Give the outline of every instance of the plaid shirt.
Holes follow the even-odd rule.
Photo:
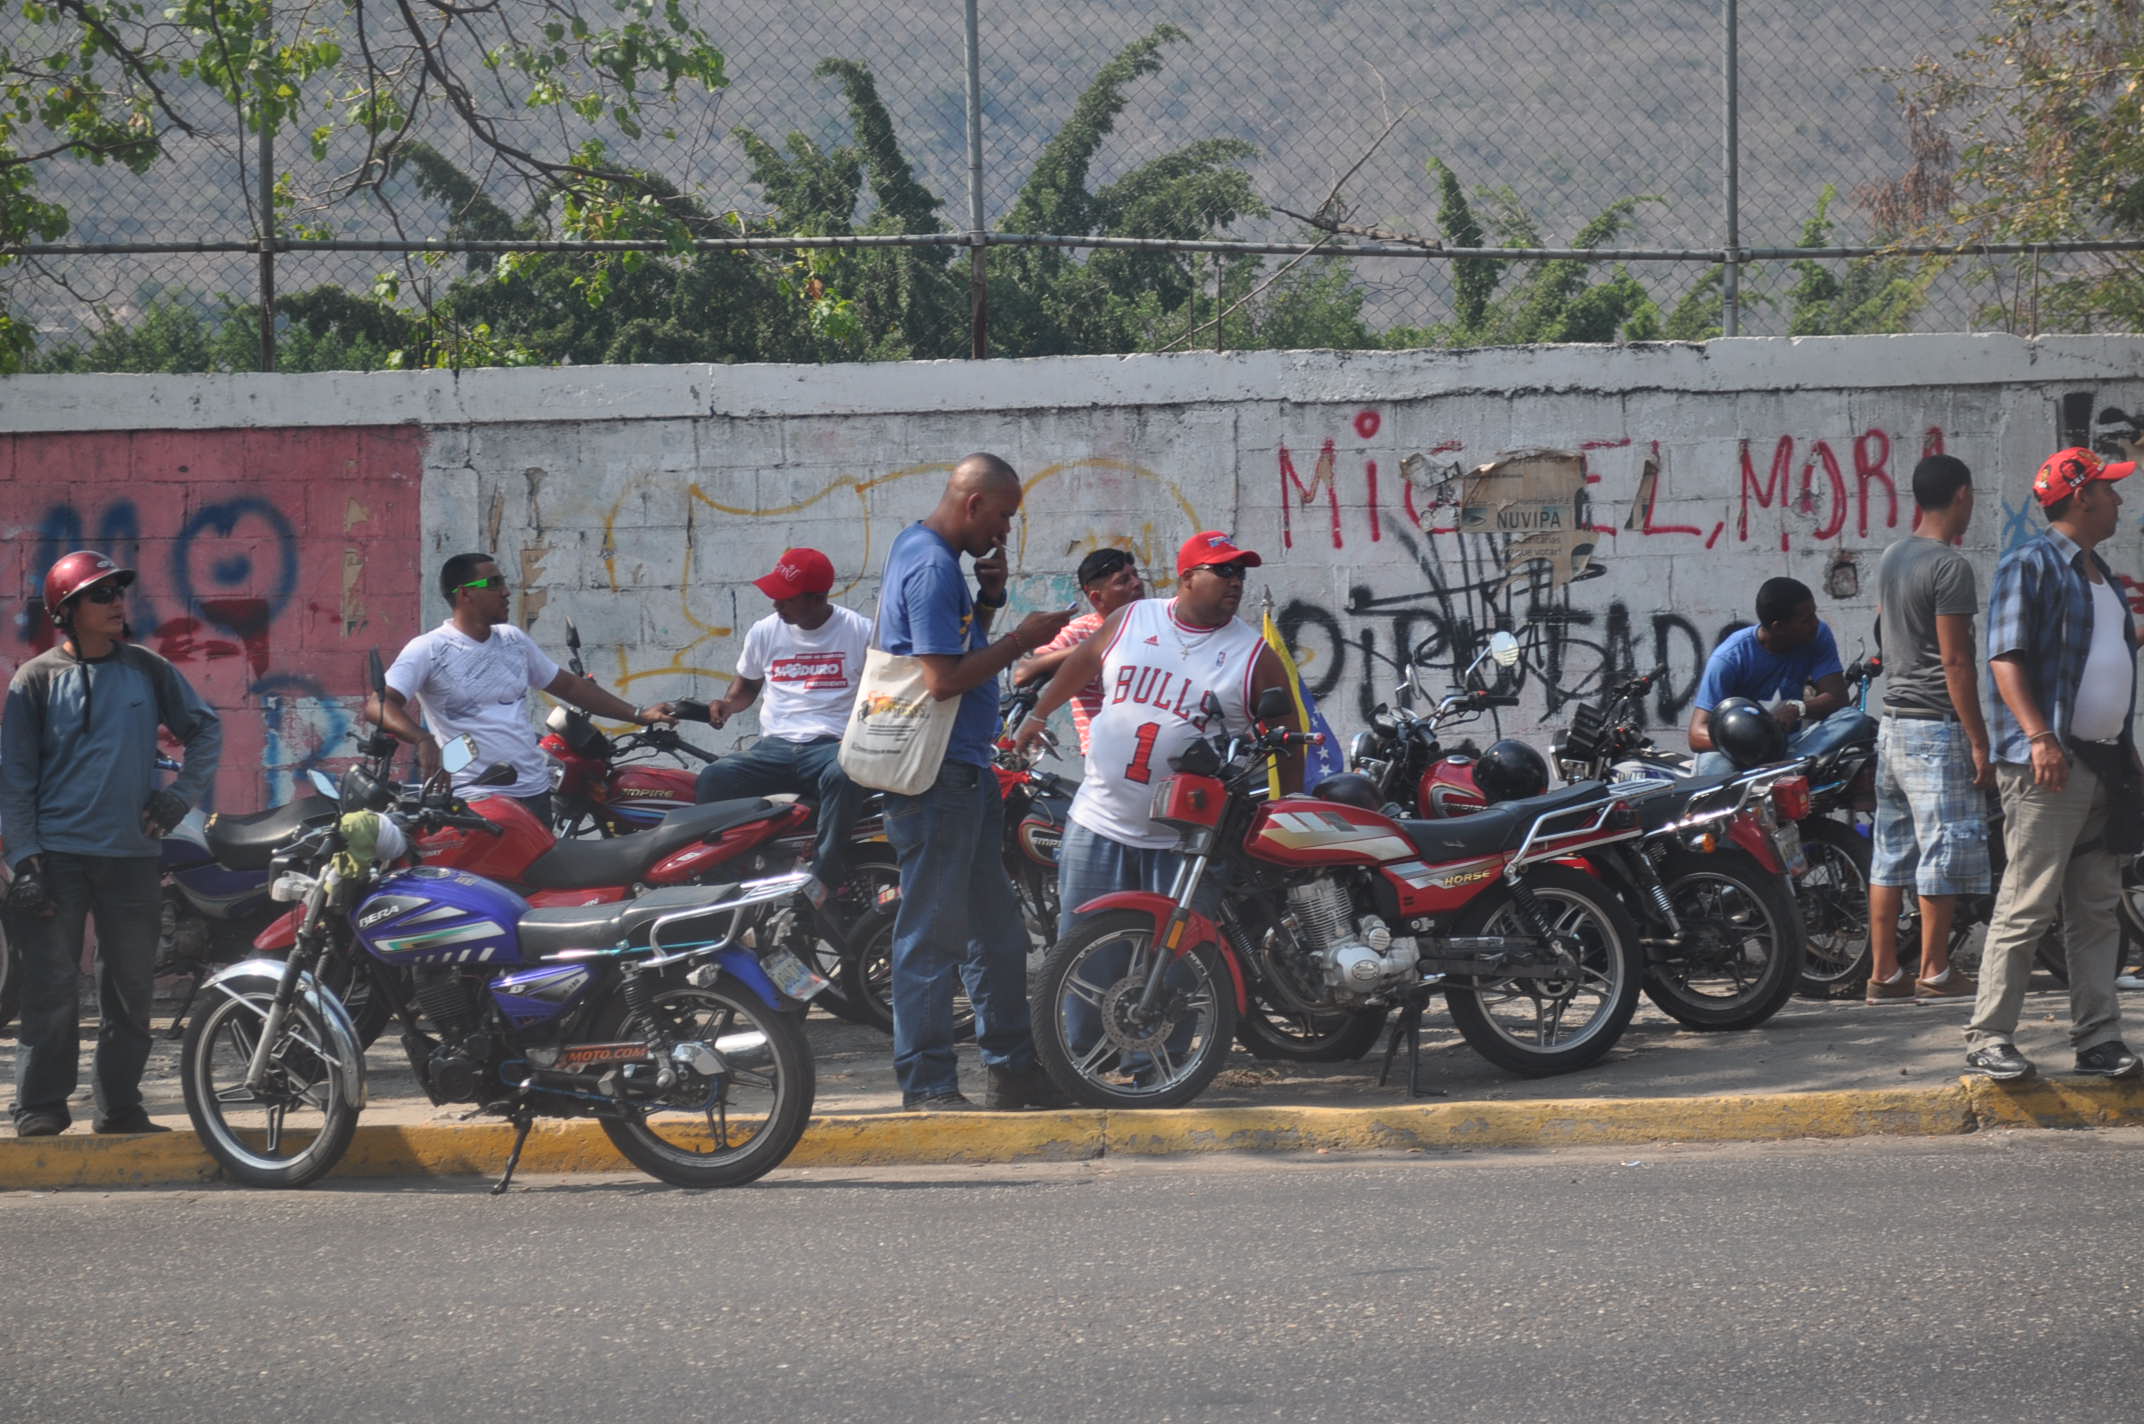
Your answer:
[[[2119,597],[2120,589],[2107,563],[2095,553],[2089,554],[2062,532],[2052,528],[2004,556],[1995,570],[1985,642],[1990,661],[2006,654],[2019,654],[2032,691],[2051,728],[2066,740],[2092,642],[2094,620],[2091,585],[2082,562],[2087,556]],[[1988,720],[1993,758],[2004,763],[2030,764],[2030,741],[1999,693],[1990,699]],[[2135,623],[2123,599],[2125,643],[2134,651],[2137,642]]]
[[[1074,694],[1069,702],[1082,754],[1086,753],[1090,743],[1092,721],[1101,709],[1104,693],[1101,681],[1098,677],[1084,689]],[[1104,620],[1100,613],[1091,610],[1069,621],[1054,640],[1036,650],[1037,655],[1056,652],[1074,647],[1083,642],[1099,629]]]

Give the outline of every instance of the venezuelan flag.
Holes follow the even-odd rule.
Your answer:
[[[1304,785],[1306,789],[1324,777],[1345,769],[1337,738],[1316,705],[1314,698],[1303,685],[1296,662],[1274,619],[1269,601],[1264,610],[1262,633],[1264,640],[1279,658],[1296,711],[1299,725],[1324,736],[1324,744],[1306,749]],[[1277,798],[1280,793],[1277,769],[1269,767],[1269,793]]]

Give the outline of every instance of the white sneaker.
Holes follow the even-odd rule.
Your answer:
[[[2135,991],[2144,989],[2144,975],[2131,973],[2118,976],[2115,982],[2118,989]]]

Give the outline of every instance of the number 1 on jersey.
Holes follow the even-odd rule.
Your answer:
[[[1136,731],[1134,755],[1126,770],[1127,779],[1144,784],[1151,781],[1151,757],[1162,726],[1157,722],[1149,722],[1141,725]]]

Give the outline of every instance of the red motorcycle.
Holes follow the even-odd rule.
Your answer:
[[[1605,847],[1585,865],[1616,893],[1639,927],[1646,955],[1643,991],[1661,1010],[1690,1028],[1746,1030],[1771,1018],[1795,992],[1807,950],[1790,878],[1801,858],[1795,820],[1809,811],[1808,783],[1794,763],[1695,779],[1647,759],[1652,749],[1639,724],[1639,704],[1666,671],[1658,669],[1608,686],[1599,702],[1583,704],[1554,743],[1553,756],[1569,782],[1671,778],[1673,786],[1647,797],[1640,808],[1643,836]],[[1351,767],[1369,778],[1380,796],[1434,818],[1472,815],[1493,804],[1475,780],[1476,752],[1444,753],[1443,730],[1512,700],[1465,687],[1442,698],[1426,717],[1409,707],[1415,680],[1409,667],[1391,705],[1380,708],[1351,751]],[[1497,633],[1462,680],[1471,682],[1486,663],[1516,664],[1517,643],[1510,633]]]
[[[1410,1088],[1420,1092],[1418,1025],[1426,1001],[1440,992],[1467,1043],[1500,1067],[1531,1076],[1570,1072],[1596,1062],[1615,1044],[1633,1011],[1644,966],[1637,928],[1617,897],[1571,861],[1642,833],[1636,805],[1660,783],[1585,784],[1452,820],[1406,820],[1319,796],[1266,797],[1266,766],[1279,752],[1322,740],[1277,725],[1292,712],[1284,691],[1261,695],[1255,728],[1222,744],[1200,739],[1171,759],[1172,775],[1155,790],[1155,818],[1179,831],[1183,862],[1169,895],[1123,891],[1078,907],[1083,922],[1049,952],[1036,994],[1037,1057],[1064,1091],[1095,1106],[1168,1107],[1192,1100],[1222,1068],[1238,1021],[1255,999],[1315,1018],[1396,1005],[1400,1012],[1386,1060],[1404,1038],[1410,1049]],[[1210,912],[1200,892],[1211,884],[1221,892]]]

